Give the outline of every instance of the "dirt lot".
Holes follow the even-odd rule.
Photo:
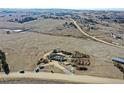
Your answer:
[[[24,70],[33,71],[34,67],[35,67],[37,62],[43,55],[45,53],[55,48],[60,48],[69,51],[80,51],[87,54],[91,55],[94,58],[90,61],[92,61],[95,63],[91,70],[86,73],[87,72],[76,72],[79,74],[84,74],[97,76],[104,77],[117,78],[122,79],[122,74],[117,68],[113,66],[111,59],[114,56],[120,56],[124,57],[123,55],[124,53],[123,49],[116,48],[114,47],[99,43],[89,39],[78,39],[70,37],[60,37],[56,36],[46,35],[30,32],[17,33],[6,35],[8,34],[2,33],[0,30],[0,49],[1,49],[6,52],[7,57],[7,61],[10,66],[10,70],[13,71],[18,71],[24,69]]]

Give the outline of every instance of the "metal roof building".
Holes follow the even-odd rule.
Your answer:
[[[113,57],[112,60],[113,61],[119,63],[124,64],[124,58],[117,57]]]
[[[62,62],[67,60],[65,57],[65,56],[58,54],[54,53],[50,53],[52,54],[48,55],[48,59],[58,61]]]

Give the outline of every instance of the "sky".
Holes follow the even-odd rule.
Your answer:
[[[97,8],[95,9],[100,8],[124,8],[124,0],[0,0],[0,8],[57,8],[72,9],[88,9]]]

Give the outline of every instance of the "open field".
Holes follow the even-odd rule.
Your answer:
[[[88,39],[88,40],[72,38],[65,37],[61,37],[46,35],[30,32],[23,32],[25,33],[9,34],[11,35],[4,34],[0,34],[0,40],[1,44],[0,48],[7,53],[7,61],[10,67],[11,71],[18,71],[22,69],[30,71],[33,71],[33,69],[35,66],[37,61],[42,57],[44,53],[51,50],[52,49],[57,48],[61,48],[65,50],[72,51],[77,50],[90,55],[93,56],[93,60],[91,60],[96,62],[92,68],[92,70],[86,73],[80,72],[83,74],[99,76],[106,77],[114,78],[118,78],[122,79],[122,74],[117,68],[113,66],[111,59],[112,56],[122,56],[124,52],[123,49],[121,49],[107,45]],[[65,46],[66,44],[66,48]]]

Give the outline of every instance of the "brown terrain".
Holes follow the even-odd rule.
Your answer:
[[[111,60],[114,56],[124,57],[124,49],[122,48],[117,47],[105,44],[101,42],[96,41],[82,34],[73,23],[70,19],[70,18],[74,19],[81,28],[84,31],[88,34],[97,38],[116,45],[119,46],[124,46],[124,23],[117,20],[113,20],[113,14],[118,17],[119,16],[120,17],[124,15],[124,12],[115,12],[109,11],[105,13],[101,11],[102,13],[97,12],[85,11],[84,12],[80,11],[67,12],[67,15],[58,16],[56,15],[49,14],[49,10],[47,13],[44,9],[43,12],[39,13],[40,10],[37,10],[38,14],[35,15],[34,11],[33,9],[30,13],[27,9],[25,12],[16,12],[12,13],[10,12],[4,13],[0,12],[0,50],[4,51],[6,54],[7,59],[7,63],[9,64],[10,69],[10,73],[13,72],[17,72],[21,70],[29,71],[33,71],[37,67],[37,63],[40,58],[41,58],[47,53],[53,49],[59,48],[63,50],[71,52],[78,51],[79,51],[88,55],[90,55],[90,60],[92,64],[88,70],[89,71],[83,71],[75,70],[75,74],[78,75],[87,75],[108,78],[119,79],[123,79],[123,74],[119,69],[114,66]],[[61,67],[54,66],[52,65],[48,65],[41,71],[46,72],[50,72],[51,70],[55,72],[56,73],[60,73],[64,74],[64,73],[61,68]],[[21,20],[26,17],[31,17],[38,18],[35,20],[22,23],[21,23],[16,19]],[[15,32],[12,30],[22,30],[22,32]],[[120,37],[118,38],[114,37],[113,38],[112,33],[116,36]],[[103,17],[110,17],[104,19]],[[91,19],[88,22],[87,19]],[[61,65],[61,66],[66,68],[65,66]],[[50,13],[53,12],[51,9]],[[65,12],[67,10],[63,10],[62,12],[64,11]],[[6,32],[9,31],[9,34]],[[3,81],[0,82],[1,84]]]

